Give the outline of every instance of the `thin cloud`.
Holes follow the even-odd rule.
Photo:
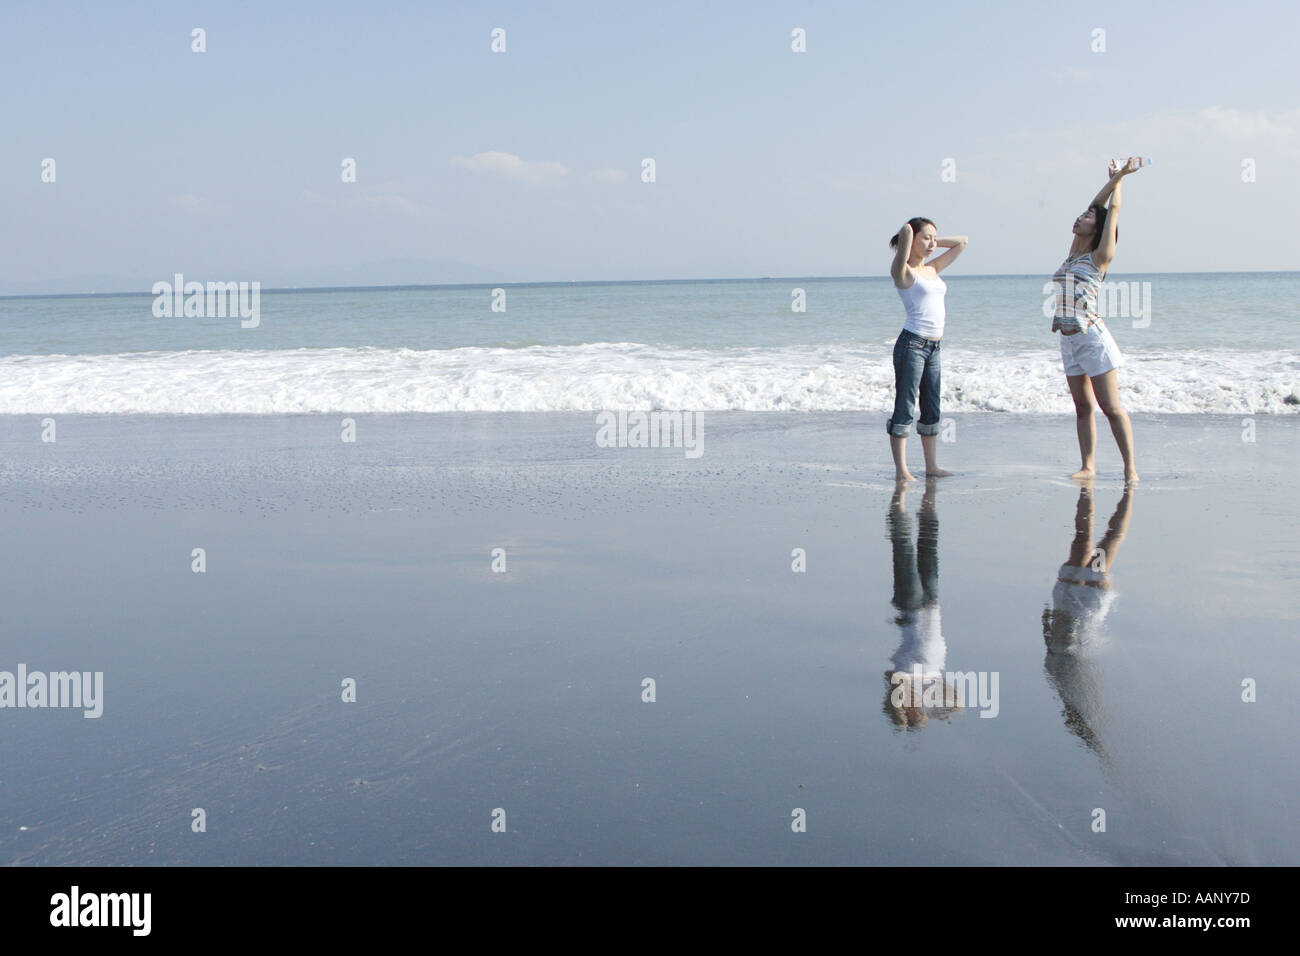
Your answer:
[[[626,171],[609,167],[597,169],[590,173],[588,177],[591,181],[610,184],[620,184],[628,181],[629,177]]]
[[[428,206],[412,200],[405,194],[405,187],[398,183],[381,183],[377,184],[348,184],[341,187],[341,191],[333,195],[325,194],[311,190],[304,190],[300,197],[307,203],[331,209],[358,209],[394,211],[417,219],[430,214],[432,210]]]
[[[1091,68],[1070,67],[1055,72],[1052,76],[1059,81],[1080,84],[1085,84],[1093,82],[1099,79],[1101,75],[1099,71]]]
[[[1024,149],[1051,147],[1077,149],[1078,141],[1108,137],[1115,143],[1166,143],[1176,138],[1192,143],[1243,144],[1272,142],[1281,145],[1292,145],[1300,135],[1300,109],[1269,112],[1261,111],[1245,111],[1217,106],[1211,106],[1197,110],[1167,111],[1109,121],[1073,125],[1068,128],[1057,126],[1035,130],[1019,130],[1004,137]]]
[[[449,164],[476,172],[497,175],[533,186],[553,185],[564,181],[571,171],[561,163],[554,161],[526,161],[516,155],[498,151],[486,151],[468,157],[457,155],[451,157]]]
[[[1263,111],[1249,112],[1215,106],[1201,110],[1196,116],[1197,123],[1217,135],[1238,139],[1270,137],[1287,140],[1294,138],[1300,123],[1300,110],[1282,111],[1271,115]]]
[[[217,204],[211,200],[194,194],[184,194],[170,197],[169,204],[176,210],[187,213],[204,216],[210,215],[217,210]]]

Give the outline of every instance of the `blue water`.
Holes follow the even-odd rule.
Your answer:
[[[549,284],[504,286],[505,311],[493,311],[493,287],[469,286],[262,292],[256,328],[243,328],[239,317],[154,317],[152,295],[0,298],[0,414],[72,412],[203,413],[514,411],[652,407],[767,410],[852,410],[888,408],[893,390],[889,348],[902,323],[903,308],[888,278],[849,278]],[[1300,376],[1300,339],[1293,304],[1300,299],[1300,272],[1209,274],[1110,274],[1134,292],[1127,314],[1107,319],[1129,363],[1120,380],[1132,411],[1292,413]],[[1055,336],[1044,313],[1046,276],[946,276],[948,321],[944,339],[945,400],[951,410],[1054,412],[1067,408]],[[805,292],[806,312],[791,309],[795,289]]]
[[[153,295],[0,297],[0,355],[89,354],[192,349],[277,349],[375,346],[392,348],[435,349],[626,342],[694,348],[892,341],[902,323],[902,306],[888,278],[846,278],[555,284],[506,286],[506,312],[492,312],[492,286],[469,286],[262,292],[260,327],[244,330],[235,319],[153,317]],[[1114,274],[1109,281],[1150,283],[1151,325],[1138,330],[1122,319],[1110,323],[1121,344],[1136,348],[1170,341],[1189,348],[1268,349],[1300,347],[1295,303],[1300,302],[1300,273]],[[958,346],[1023,348],[1053,344],[1042,314],[1044,276],[946,276],[948,317],[945,341]],[[797,287],[806,290],[807,312],[793,313],[791,292]]]

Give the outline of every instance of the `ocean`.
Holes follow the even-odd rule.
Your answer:
[[[156,317],[153,294],[0,298],[0,414],[104,413],[223,414],[594,411],[602,410],[889,411],[893,397],[892,344],[902,324],[903,308],[888,278],[809,278],[261,291],[255,328],[233,317]],[[1108,323],[1125,356],[1120,393],[1134,413],[1293,414],[1300,410],[1299,273],[1114,274]],[[948,321],[942,351],[944,412],[1066,413],[1071,407],[1045,305],[1047,276],[966,276],[946,273]]]

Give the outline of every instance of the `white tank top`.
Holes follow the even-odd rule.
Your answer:
[[[927,339],[940,339],[943,335],[946,314],[944,300],[947,285],[937,276],[931,278],[917,274],[911,287],[897,289],[906,309],[905,330]]]
[[[901,628],[902,641],[890,660],[895,670],[910,673],[918,667],[924,677],[935,677],[943,672],[946,654],[946,642],[941,633],[940,606],[936,603],[919,608],[907,615],[907,619]]]

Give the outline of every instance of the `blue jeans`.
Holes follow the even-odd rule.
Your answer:
[[[923,500],[919,514],[919,531],[913,544],[909,515],[891,508],[887,516],[887,526],[892,545],[893,567],[893,597],[891,603],[900,613],[895,622],[901,625],[914,622],[917,608],[938,604],[938,561],[937,546],[939,526],[936,511]]]
[[[915,430],[921,435],[937,435],[940,418],[941,367],[939,342],[927,340],[903,329],[896,342],[893,353],[896,389],[896,399],[892,416],[887,423],[887,430],[891,435],[904,436],[909,435],[919,392],[920,406],[920,420]]]

